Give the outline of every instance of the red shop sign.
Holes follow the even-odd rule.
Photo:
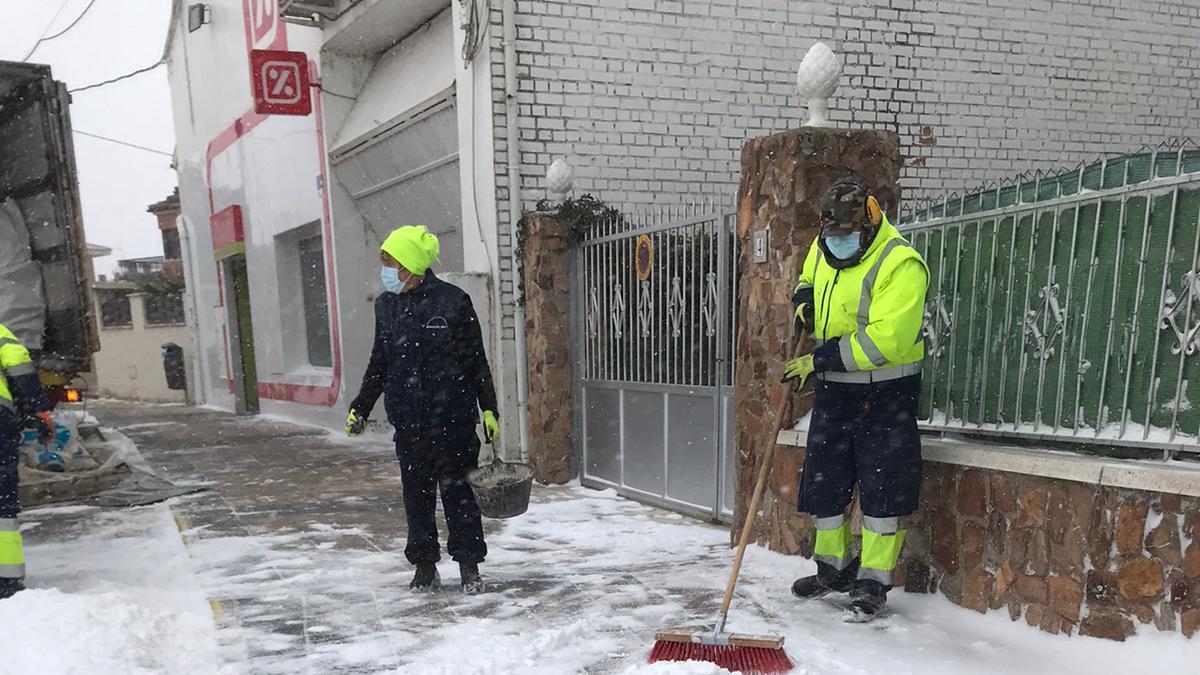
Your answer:
[[[313,109],[308,71],[308,55],[303,52],[267,50],[251,50],[250,61],[255,112],[262,114],[309,115]]]

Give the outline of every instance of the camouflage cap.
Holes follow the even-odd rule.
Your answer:
[[[870,224],[867,209],[868,187],[857,177],[848,177],[839,180],[823,194],[821,209],[821,230],[823,235],[846,233],[863,230]]]

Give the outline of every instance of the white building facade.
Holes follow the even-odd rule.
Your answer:
[[[628,209],[715,199],[728,206],[736,187],[745,139],[798,125],[805,114],[794,86],[795,68],[810,45],[823,40],[845,57],[844,79],[830,106],[835,124],[893,130],[901,136],[907,160],[902,181],[905,199],[940,196],[1033,169],[1046,170],[1197,134],[1200,14],[1193,2],[1159,0],[1127,9],[1125,3],[859,0],[831,4],[777,0],[307,0],[212,0],[209,22],[190,26],[186,3],[178,1],[166,50],[174,106],[190,319],[198,338],[196,387],[200,401],[229,409],[250,409],[339,426],[356,391],[370,349],[379,242],[396,225],[424,223],[443,238],[441,272],[471,292],[488,336],[508,445],[519,442],[522,309],[516,301],[513,223],[545,194],[544,170],[560,156],[574,166],[577,189]],[[304,51],[317,89],[309,117],[264,116],[253,113],[248,51],[264,48]]]
[[[373,300],[379,292],[378,245],[391,230],[403,224],[425,224],[442,239],[442,254],[436,272],[470,292],[483,325],[512,444],[517,444],[516,381],[513,345],[502,345],[492,328],[497,305],[495,187],[492,177],[490,124],[482,124],[475,143],[487,161],[473,163],[474,152],[461,152],[460,139],[470,139],[473,117],[490,115],[486,78],[460,66],[461,32],[450,2],[362,2],[321,27],[285,22],[275,2],[227,0],[208,3],[207,22],[190,25],[184,3],[177,2],[166,51],[175,115],[182,212],[180,220],[190,322],[197,337],[195,385],[200,402],[232,410],[276,414],[339,427],[366,365],[373,337]],[[314,92],[311,116],[260,115],[253,111],[249,58],[250,49],[281,49],[308,53]],[[476,81],[485,93],[474,112]]]

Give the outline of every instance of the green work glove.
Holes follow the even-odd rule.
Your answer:
[[[367,422],[367,418],[361,415],[352,407],[348,414],[345,424],[345,430],[347,434],[352,437],[360,436],[365,430]]]
[[[803,388],[809,375],[814,372],[813,357],[812,353],[796,358],[788,362],[785,367],[783,380],[787,381],[792,379],[799,378],[798,388]]]
[[[483,422],[486,442],[491,443],[499,433],[500,428],[495,411],[487,410],[483,412]]]

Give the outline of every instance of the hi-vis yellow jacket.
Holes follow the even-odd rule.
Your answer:
[[[818,372],[817,377],[834,382],[866,383],[890,380],[918,373],[924,356],[924,342],[921,332],[929,275],[926,263],[884,216],[875,239],[858,264],[839,270],[829,265],[821,248],[814,243],[807,256],[796,290],[797,294],[811,289],[814,300],[814,325],[811,333],[819,345],[836,339],[845,372]]]
[[[0,410],[7,410],[13,413],[23,415],[49,410],[39,379],[36,366],[32,361],[28,351],[8,328],[0,323]]]

